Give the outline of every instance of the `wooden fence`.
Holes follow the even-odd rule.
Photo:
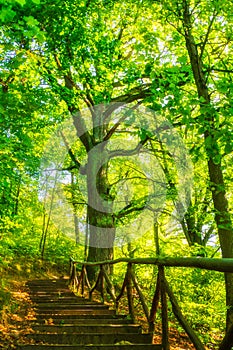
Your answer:
[[[133,300],[133,288],[137,293],[140,301],[146,318],[148,323],[149,331],[153,332],[156,315],[158,310],[159,302],[161,303],[162,333],[162,344],[163,350],[169,350],[168,310],[168,297],[171,303],[173,313],[189,337],[191,341],[197,350],[205,350],[205,348],[195,332],[185,318],[183,314],[176,298],[165,276],[165,266],[176,267],[183,267],[198,268],[223,272],[233,273],[233,259],[186,258],[174,258],[167,257],[159,258],[134,258],[136,259],[124,258],[109,261],[95,262],[80,262],[70,259],[70,286],[79,293],[80,289],[83,296],[86,286],[89,293],[89,298],[91,301],[94,290],[99,290],[103,303],[107,292],[110,296],[118,313],[119,303],[126,290],[128,305],[128,312],[133,323],[135,320],[135,312]],[[158,266],[158,270],[155,290],[150,309],[149,309],[146,301],[134,272],[134,264],[150,264]],[[116,296],[115,288],[110,279],[106,268],[117,263],[127,263],[127,267],[120,293]],[[227,333],[220,345],[219,350],[231,350],[233,343],[233,325]],[[98,267],[97,278],[92,287],[89,281],[87,271],[87,266]],[[79,275],[77,272],[77,266],[79,266]]]

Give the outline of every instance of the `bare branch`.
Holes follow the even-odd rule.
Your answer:
[[[93,137],[86,129],[85,123],[82,117],[80,112],[79,112],[76,114],[74,114],[75,109],[69,109],[70,113],[71,112],[73,120],[73,123],[77,131],[77,135],[85,147],[87,151],[89,151],[93,148],[94,142]]]
[[[139,153],[142,147],[149,139],[149,137],[146,137],[145,140],[139,142],[139,143],[134,149],[130,150],[126,150],[122,149],[113,151],[109,153],[109,157],[110,159],[116,157],[123,156],[128,157],[126,156],[131,156]]]
[[[65,137],[64,133],[61,130],[60,133],[67,149],[69,155],[74,164],[74,166],[67,167],[66,169],[60,169],[63,170],[68,170],[68,171],[72,170],[76,168],[76,169],[80,169],[81,168],[81,164],[77,159],[74,154]],[[83,172],[82,172],[83,174],[85,173]]]
[[[106,136],[104,137],[104,141],[105,141],[109,140],[114,133],[121,124],[127,117],[128,116],[126,112],[119,120],[108,132]],[[122,104],[116,103],[118,104],[115,104],[109,108],[108,109],[105,113],[105,120],[115,109],[119,108],[120,105],[124,105]],[[138,102],[135,106],[131,108],[131,111],[137,108],[142,102],[143,101],[139,102]]]
[[[209,36],[211,32],[212,27],[215,19],[218,13],[215,9],[214,12],[212,16],[212,18],[208,27],[205,37],[203,44],[201,44],[201,48],[200,59],[202,59],[206,45],[208,41]]]
[[[111,101],[112,102],[122,102],[126,104],[129,103],[133,102],[136,100],[140,100],[152,95],[150,88],[143,89],[143,87],[136,87],[138,88],[134,88],[127,93],[127,94],[113,98]],[[151,86],[151,84],[146,84],[143,86]]]
[[[212,67],[211,67],[206,70],[209,72],[217,72],[228,73],[232,74],[233,73],[233,69],[219,69]]]

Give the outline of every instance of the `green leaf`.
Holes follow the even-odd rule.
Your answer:
[[[26,4],[26,0],[14,0],[22,6],[24,6]]]
[[[36,4],[40,4],[40,0],[32,0],[32,2]]]
[[[231,143],[227,143],[225,146],[225,154],[230,154],[232,152],[233,148]]]
[[[206,100],[202,95],[199,100],[201,104],[202,103],[206,103]]]
[[[8,8],[3,8],[0,12],[0,21],[4,22],[6,21],[10,21],[15,17],[16,13],[17,12],[13,11],[10,7]]]
[[[40,23],[32,16],[25,16],[23,17],[28,26],[36,26]]]
[[[178,58],[178,62],[183,64],[187,64],[187,56],[184,55]]]

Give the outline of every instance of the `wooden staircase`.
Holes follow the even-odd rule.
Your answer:
[[[67,286],[68,282],[64,279],[56,279],[52,280],[36,280],[28,282],[28,286],[30,291],[30,296],[35,306],[36,319],[30,323],[34,333],[27,334],[27,338],[33,343],[31,344],[18,346],[18,350],[45,350],[49,349],[60,350],[71,350],[75,349],[84,350],[134,350],[157,350],[162,349],[161,345],[152,345],[152,334],[143,334],[141,326],[131,323],[124,315],[116,315],[115,310],[111,310],[108,306],[97,302],[91,302],[84,298],[76,296],[71,292]]]

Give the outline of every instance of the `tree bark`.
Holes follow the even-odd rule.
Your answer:
[[[89,245],[87,261],[94,261],[109,260],[113,259],[113,251],[115,236],[115,228],[114,217],[112,211],[113,203],[113,199],[110,194],[110,189],[108,181],[108,155],[104,144],[101,144],[100,146],[88,153],[87,177],[88,199],[88,205],[87,212],[89,231]],[[90,280],[94,280],[96,273],[95,268],[89,267],[88,270],[88,276]]]
[[[192,25],[190,9],[187,0],[183,0],[183,26],[185,35],[186,45],[190,60],[193,74],[195,81],[196,87],[200,101],[200,109],[203,121],[206,126],[206,129],[204,133],[205,146],[208,162],[208,167],[211,191],[215,212],[215,220],[218,232],[223,258],[233,258],[233,230],[229,210],[228,202],[226,197],[225,186],[221,162],[221,154],[218,145],[215,126],[215,121],[216,111],[211,103],[210,95],[203,69],[202,57],[199,55],[196,42],[192,33]],[[233,322],[233,274],[225,273],[226,289],[226,298],[227,314],[226,323],[227,329]]]

